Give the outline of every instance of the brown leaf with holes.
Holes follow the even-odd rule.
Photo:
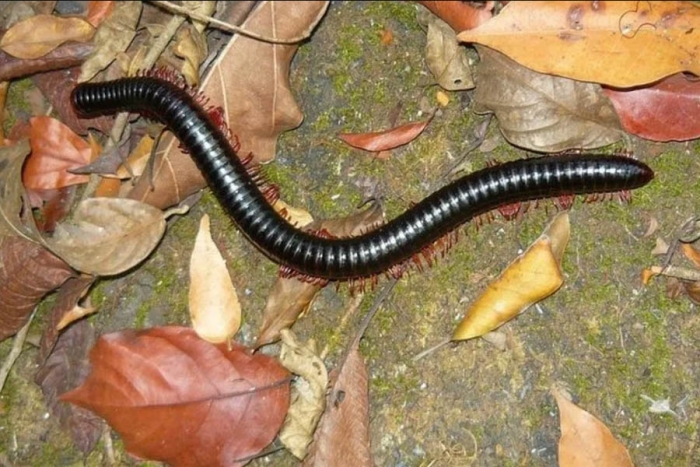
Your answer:
[[[45,295],[59,286],[74,274],[70,267],[39,244],[17,237],[0,237],[0,341],[16,333],[25,323],[34,308]]]
[[[84,453],[89,453],[94,447],[102,433],[103,421],[87,409],[59,401],[57,396],[83,382],[89,372],[88,353],[95,340],[95,332],[88,320],[82,320],[69,328],[61,335],[53,351],[40,367],[35,377],[36,384],[40,386],[47,406],[53,416],[57,418],[63,428],[69,432],[76,446]]]
[[[613,435],[609,429],[597,418],[575,405],[558,390],[554,388],[550,391],[556,400],[560,412],[561,432],[558,449],[558,459],[560,467],[633,467],[633,463],[627,450]]]
[[[291,327],[296,321],[310,306],[317,293],[325,286],[326,282],[317,280],[312,282],[292,276],[293,277],[279,277],[271,289],[263,313],[263,321],[255,344],[256,348],[275,342],[280,339],[280,330]],[[380,205],[375,203],[365,210],[345,218],[330,219],[315,221],[306,226],[305,230],[316,232],[324,231],[338,238],[356,236],[375,228],[384,223],[384,216]]]
[[[407,123],[384,131],[364,133],[339,133],[337,137],[347,144],[356,148],[374,152],[389,150],[409,143],[419,136],[425,129],[432,119],[432,114],[429,118],[423,121]]]
[[[122,273],[139,263],[149,255],[160,241],[165,231],[165,216],[162,211],[149,205],[133,200],[118,198],[89,198],[80,202],[75,209],[70,221],[58,224],[53,236],[46,239],[47,246],[74,268],[88,274],[107,276]]]
[[[492,18],[494,6],[496,2],[492,1],[480,2],[474,2],[454,1],[451,0],[447,1],[417,1],[430,10],[435,15],[447,23],[456,31],[461,31],[474,28],[487,21]]]
[[[477,47],[481,60],[477,68],[476,80],[479,84],[476,89],[474,99],[477,112],[493,112],[498,119],[501,132],[514,145],[540,152],[560,152],[572,148],[589,149],[608,145],[617,141],[622,137],[622,132],[614,109],[597,84],[580,82],[569,79],[537,73],[518,64],[504,55],[484,47]]]
[[[697,32],[700,28],[700,9],[691,2],[673,1],[622,1],[590,2],[568,1],[533,1],[529,2],[511,2],[503,8],[500,14],[477,28],[461,32],[458,36],[459,41],[480,44],[502,52],[520,64],[540,73],[557,75],[580,81],[600,83],[616,87],[633,87],[653,82],[676,73],[685,71],[700,75],[700,42],[697,38]]]
[[[177,327],[164,327],[140,331],[129,330],[102,336],[90,353],[91,372],[83,385],[61,396],[62,400],[90,409],[104,418],[120,435],[128,452],[136,457],[164,462],[176,467],[224,466],[231,467],[245,464],[247,458],[261,451],[274,439],[284,419],[289,403],[289,373],[272,358],[261,354],[250,354],[248,349],[234,343],[229,351],[226,345],[213,345],[198,338],[192,329]]]
[[[72,174],[69,170],[88,164],[95,154],[93,147],[60,121],[50,117],[42,116],[30,119],[31,128],[30,143],[32,152],[25,164],[23,175],[23,182],[26,188],[32,190],[48,190],[88,182],[89,176]]]
[[[357,347],[353,345],[337,376],[332,377],[335,381],[328,397],[327,408],[320,421],[309,454],[303,463],[303,467],[340,467],[351,466],[355,467],[374,466],[371,451],[369,432],[369,409],[368,376],[366,365]]]
[[[288,79],[291,61],[299,45],[275,45],[236,34],[220,54],[217,60],[203,79],[200,91],[224,109],[225,120],[229,123],[241,144],[240,155],[253,154],[255,163],[269,161],[275,157],[277,138],[282,132],[295,128],[301,123],[303,116],[291,92]],[[141,177],[129,197],[163,208],[174,205],[205,186],[205,181],[191,158],[179,149],[179,142],[171,137],[165,137],[154,166],[153,191],[148,177]],[[265,2],[259,2],[243,24],[247,30],[270,37],[291,38],[308,35],[325,13],[327,1],[293,2]]]
[[[36,15],[19,22],[12,26],[0,39],[0,48],[6,53],[21,59],[36,59],[44,56],[62,44],[69,41],[86,42],[93,37],[95,30],[90,23],[81,18],[75,17],[63,17],[52,15]]]

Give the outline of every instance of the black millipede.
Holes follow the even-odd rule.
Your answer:
[[[331,280],[348,280],[381,274],[409,260],[470,219],[502,206],[517,202],[581,194],[598,194],[625,191],[643,186],[654,177],[652,170],[640,161],[624,156],[573,154],[522,159],[486,168],[467,175],[443,187],[386,224],[361,236],[349,238],[328,238],[303,231],[293,226],[273,209],[246,166],[237,156],[228,136],[209,116],[197,99],[179,85],[158,77],[144,76],[99,83],[81,83],[72,92],[72,103],[81,116],[128,111],[146,114],[164,123],[174,134],[195,161],[216,197],[248,240],[273,261],[305,276]]]

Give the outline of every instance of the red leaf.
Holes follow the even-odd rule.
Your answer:
[[[289,404],[289,373],[270,357],[258,354],[250,355],[247,349],[237,344],[229,351],[225,345],[213,345],[198,338],[191,328],[165,327],[141,331],[129,330],[102,336],[90,353],[91,374],[82,386],[61,396],[62,400],[90,409],[102,416],[121,436],[128,451],[135,456],[162,461],[174,466],[243,466],[246,458],[259,452],[273,440],[283,421]]]
[[[477,27],[482,23],[490,19],[493,15],[493,10],[495,3],[494,1],[482,2],[446,1],[417,1],[427,8],[438,17],[447,23],[457,32]]]
[[[406,144],[410,142],[420,135],[432,118],[432,116],[425,121],[408,123],[385,131],[369,133],[342,133],[337,136],[347,144],[354,147],[368,151],[378,152],[395,148]]]
[[[16,333],[24,324],[32,311],[42,297],[56,288],[73,275],[73,271],[61,260],[40,245],[18,237],[6,237],[0,240],[0,341]]]
[[[625,131],[650,140],[659,141],[681,141],[693,139],[700,137],[700,81],[686,79],[683,74],[676,74],[651,86],[630,90],[615,90],[608,88],[604,88],[604,92],[613,104]]]
[[[31,118],[30,143],[32,151],[26,162],[23,173],[23,181],[26,188],[32,190],[44,190],[58,188],[87,182],[90,176],[71,174],[68,170],[88,164],[92,158],[92,150],[89,144],[77,135],[69,128],[59,121],[50,117],[41,116]]]

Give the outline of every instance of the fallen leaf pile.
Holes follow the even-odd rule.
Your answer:
[[[109,332],[84,317],[100,312],[90,292],[100,278],[125,276],[140,266],[164,239],[168,217],[185,213],[206,182],[178,140],[161,126],[129,113],[84,119],[76,114],[69,95],[77,83],[107,81],[161,68],[173,70],[208,99],[206,107],[213,120],[236,133],[232,141],[241,157],[251,156],[252,164],[274,162],[279,135],[300,126],[304,116],[289,84],[293,56],[323,18],[331,2],[65,2],[74,12],[65,15],[55,2],[4,2],[0,9],[0,212],[0,341],[24,331],[45,296],[57,292],[41,322],[36,383],[43,392],[48,410],[86,455],[94,449],[106,423],[118,433],[129,455],[179,466],[238,466],[281,444],[306,466],[374,466],[370,433],[369,374],[356,337],[331,373],[313,338],[303,342],[290,331],[328,282],[283,274],[270,287],[253,349],[243,345],[246,319],[223,252],[212,233],[208,215],[203,215],[190,255],[188,292],[191,327],[166,326]],[[336,134],[350,148],[373,153],[373,163],[390,164],[390,153],[442,129],[440,115],[456,103],[469,100],[475,112],[493,114],[504,137],[514,146],[543,153],[600,148],[632,135],[654,141],[685,141],[700,138],[700,9],[692,2],[502,2],[418,1],[418,25],[426,30],[424,84],[429,99],[419,114],[403,117],[401,101],[391,110],[388,124],[362,118],[362,127]],[[568,213],[561,213],[522,255],[517,256],[469,307],[448,342],[488,335],[564,285],[561,262],[570,234]],[[632,466],[631,457],[606,426],[553,389],[561,420],[559,466]],[[656,253],[670,260],[642,271],[645,283],[655,276],[669,276],[668,294],[700,303],[700,257],[696,221],[669,248],[660,237]],[[385,223],[380,202],[346,217],[315,221],[311,213],[278,201],[274,207],[297,228],[340,239],[360,235]],[[21,111],[13,112],[6,100],[20,79],[33,89]],[[389,23],[377,30],[376,41],[385,49],[400,45],[401,39]],[[685,265],[669,264],[677,250],[683,253]],[[264,353],[275,351],[281,339],[279,358]]]

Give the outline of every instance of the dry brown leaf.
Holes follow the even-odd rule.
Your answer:
[[[668,254],[669,246],[663,238],[659,237],[656,238],[655,246],[652,250],[651,253],[652,255],[657,256]]]
[[[72,222],[58,223],[54,236],[46,241],[51,250],[77,270],[90,274],[104,276],[115,275],[127,270],[139,263],[149,255],[159,242],[165,230],[165,217],[162,211],[149,205],[133,200],[117,198],[89,198],[78,204],[73,213]]]
[[[374,467],[371,451],[369,432],[369,417],[368,374],[364,361],[357,347],[353,346],[339,371],[337,378],[328,397],[328,408],[324,413],[315,434],[311,449],[303,464],[304,467]]]
[[[206,38],[203,33],[207,25],[198,21],[192,21],[194,22],[181,29],[174,51],[175,55],[184,59],[181,69],[181,72],[190,86],[197,86],[199,83],[199,66],[206,57],[208,53],[208,47]],[[216,1],[202,1],[200,2],[188,2],[184,4],[189,10],[203,15],[210,16],[215,13],[216,5]]]
[[[445,22],[433,15],[429,15],[427,22],[427,41],[425,50],[426,64],[436,80],[438,85],[449,91],[456,91],[474,88],[474,83],[467,53],[467,49],[458,44],[454,30]]]
[[[540,152],[559,152],[574,148],[589,149],[608,145],[619,140],[623,134],[613,106],[603,94],[599,85],[536,73],[518,64],[504,55],[484,47],[478,47],[481,60],[477,69],[477,81],[480,85],[476,88],[474,99],[477,112],[491,111],[496,115],[502,134],[514,145]]]
[[[561,433],[558,450],[559,467],[634,467],[631,458],[626,448],[616,440],[608,428],[598,419],[569,401],[559,390],[553,387],[551,392],[556,400],[560,411]]]
[[[200,91],[211,99],[212,103],[223,107],[226,121],[230,123],[241,144],[240,155],[252,153],[256,162],[266,162],[275,157],[278,134],[296,127],[301,123],[303,116],[291,93],[288,79],[291,60],[299,45],[274,45],[236,34],[219,56],[202,82]],[[176,204],[205,186],[205,181],[190,156],[179,149],[179,142],[171,137],[165,137],[154,166],[153,189],[148,178],[142,176],[129,197],[163,208]],[[277,2],[261,1],[242,25],[247,30],[270,37],[287,38],[297,37],[313,29],[325,12],[328,2],[322,1],[296,2]]]
[[[108,18],[100,24],[94,37],[94,42],[97,47],[89,59],[83,63],[78,82],[88,81],[112,63],[118,55],[126,50],[135,36],[135,29],[141,14],[142,2],[116,2],[113,10]]]
[[[693,31],[700,30],[700,8],[689,2],[672,1],[564,2],[535,1],[531,2],[510,2],[497,16],[475,29],[461,32],[457,37],[462,42],[478,43],[501,51],[519,63],[541,73],[553,74],[582,81],[602,83],[616,87],[630,87],[653,82],[675,73],[685,71],[700,75],[700,43]]]
[[[280,277],[273,286],[269,294],[263,314],[263,321],[255,344],[256,348],[278,341],[280,330],[291,327],[300,315],[304,313],[310,306],[318,291],[323,288],[326,284],[315,282],[311,283],[295,277]],[[331,219],[316,221],[306,226],[309,230],[318,232],[324,230],[337,237],[347,237],[356,236],[377,227],[384,222],[383,212],[380,205],[375,203],[367,209],[356,214],[345,218]]]
[[[419,136],[424,130],[433,118],[432,114],[427,120],[407,123],[390,129],[376,132],[360,133],[339,133],[337,137],[347,144],[356,148],[374,152],[380,152],[395,148],[409,143]]]
[[[561,272],[561,260],[570,235],[569,217],[567,212],[562,212],[555,217],[542,234],[526,251],[512,262],[487,288],[473,303],[452,336],[452,340],[465,340],[480,336],[497,328],[520,314],[533,304],[549,296],[558,290],[563,283],[563,276]]]
[[[23,207],[29,204],[22,182],[22,168],[26,157],[30,151],[28,140],[22,140],[14,145],[0,147],[0,239],[6,236],[19,236],[29,240],[37,241],[36,227],[30,220],[26,225],[21,216]]]
[[[191,257],[190,264],[189,310],[193,328],[199,337],[211,343],[217,344],[231,341],[241,325],[241,307],[225,261],[213,240],[211,234],[209,217],[206,213],[202,218]]]
[[[74,17],[62,17],[51,15],[36,15],[17,23],[8,30],[0,40],[0,49],[15,57],[23,59],[36,59],[42,57],[67,41],[84,42],[90,40],[95,33],[93,26],[82,18]]]
[[[444,0],[438,1],[417,1],[431,11],[432,13],[446,22],[456,31],[460,31],[477,27],[482,23],[492,18],[493,14],[493,10],[496,2],[492,1],[478,2],[471,2]]]
[[[18,237],[6,237],[0,236],[0,341],[16,333],[26,322],[34,308],[45,295],[59,286],[75,273],[62,261],[40,245]]]
[[[283,426],[279,435],[280,440],[293,455],[301,460],[306,456],[316,428],[320,418],[326,407],[326,392],[329,380],[326,368],[322,360],[318,355],[315,342],[312,338],[303,345],[290,330],[281,330],[282,347],[280,353],[280,363],[291,372],[302,377],[295,381],[292,387],[291,403]]]
[[[693,263],[696,268],[700,268],[700,252],[689,243],[681,243],[681,249],[685,257],[689,259]]]

